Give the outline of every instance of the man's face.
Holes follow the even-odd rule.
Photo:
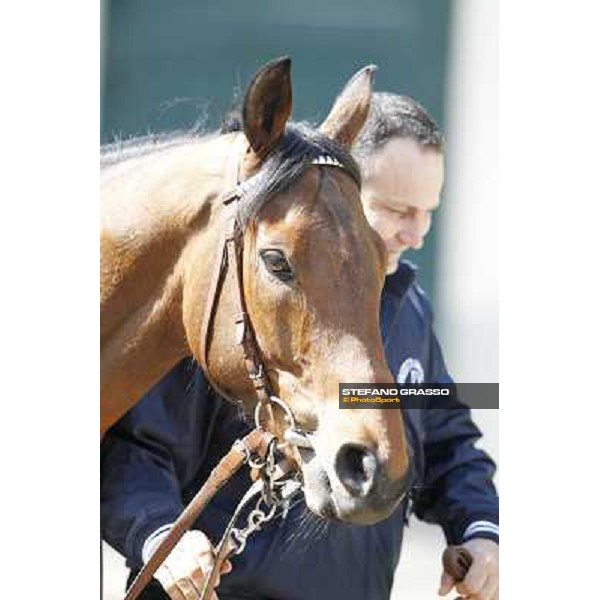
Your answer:
[[[439,151],[421,146],[410,138],[393,138],[375,151],[366,159],[362,161],[363,179],[361,197],[367,219],[384,241],[388,254],[387,273],[393,273],[397,268],[399,258],[406,249],[420,249],[431,224],[431,213],[438,207],[440,194],[444,179],[443,155]]]

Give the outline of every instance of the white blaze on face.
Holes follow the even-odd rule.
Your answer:
[[[346,334],[335,340],[335,345],[328,354],[327,363],[327,370],[330,375],[326,396],[319,399],[315,406],[318,416],[318,428],[313,440],[317,464],[312,466],[314,472],[319,467],[326,472],[332,489],[338,493],[345,493],[335,473],[335,461],[340,447],[346,443],[361,444],[372,448],[374,444],[386,446],[384,440],[377,440],[377,431],[382,431],[380,411],[373,409],[354,409],[343,410],[339,408],[339,382],[373,382],[374,370],[367,360],[368,353],[363,343],[354,336]]]

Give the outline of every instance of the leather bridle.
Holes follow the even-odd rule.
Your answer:
[[[234,281],[236,309],[234,319],[236,330],[236,342],[242,346],[246,373],[253,385],[260,404],[267,404],[272,394],[272,387],[265,369],[261,351],[256,339],[253,326],[247,311],[243,286],[243,259],[244,233],[237,219],[238,204],[243,197],[240,184],[235,189],[224,197],[222,201],[226,209],[225,223],[209,288],[207,301],[201,327],[199,360],[205,375],[213,387],[222,397],[232,400],[229,395],[217,384],[211,374],[208,362],[208,355],[213,334],[213,327],[221,293],[228,272],[231,271]]]
[[[238,541],[238,553],[243,550],[247,536],[275,514],[273,507],[282,507],[286,511],[291,497],[302,487],[298,479],[284,478],[295,470],[286,458],[275,465],[275,450],[289,445],[307,449],[313,448],[310,433],[299,428],[288,405],[274,394],[250,317],[247,311],[243,283],[243,264],[244,232],[239,214],[247,193],[254,189],[263,175],[261,171],[242,182],[238,181],[240,166],[236,162],[234,170],[236,184],[233,190],[222,197],[221,201],[225,208],[224,226],[209,286],[208,297],[201,327],[199,360],[204,373],[214,390],[226,399],[233,400],[215,381],[210,372],[208,357],[219,300],[229,270],[231,269],[235,284],[235,325],[237,330],[236,341],[242,346],[246,373],[254,388],[258,399],[254,415],[256,428],[241,440],[237,440],[228,453],[211,473],[208,479],[188,505],[138,574],[123,600],[135,600],[150,581],[154,574],[184,534],[189,529],[218,490],[245,464],[249,464],[257,473],[257,480],[239,504],[216,550],[213,568],[205,578],[200,600],[210,598],[221,565],[230,552],[229,543],[233,533]],[[272,417],[273,405],[283,409],[286,427],[282,443],[264,428],[263,412]],[[245,530],[234,529],[234,525],[242,510],[249,501],[260,494],[259,501],[264,500],[271,510],[266,516],[257,507],[251,514],[254,518]],[[338,160],[325,153],[306,161],[306,165],[320,165],[344,168]]]
[[[208,358],[213,332],[214,321],[220,297],[228,271],[231,271],[234,281],[236,309],[234,319],[236,330],[236,342],[242,346],[246,373],[254,388],[258,401],[254,415],[256,427],[260,427],[265,423],[261,417],[265,414],[272,416],[272,409],[275,404],[283,409],[287,426],[284,435],[285,443],[311,449],[310,433],[298,428],[290,408],[280,399],[274,393],[250,317],[247,310],[243,281],[243,268],[244,232],[239,215],[245,198],[259,182],[264,174],[260,171],[243,182],[239,182],[239,165],[234,168],[236,175],[236,184],[233,190],[222,197],[221,201],[226,211],[223,232],[218,249],[209,288],[206,306],[201,326],[199,361],[205,375],[213,388],[224,398],[233,400],[215,381],[211,374]],[[335,158],[323,154],[307,161],[307,165],[333,166],[344,169],[343,165]]]

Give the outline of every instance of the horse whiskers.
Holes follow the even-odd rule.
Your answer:
[[[283,540],[283,552],[287,551],[288,549],[292,547],[297,539],[299,539],[305,527],[307,516],[308,518],[306,507],[299,518],[299,521],[297,525]]]
[[[330,521],[326,519],[319,519],[315,522],[317,523],[317,528],[316,526],[314,541],[317,541],[326,537],[327,532],[329,527]]]
[[[302,541],[304,546],[320,539],[324,537],[329,527],[330,521],[319,516],[313,513],[306,506],[299,517],[297,527],[283,540],[283,553],[293,549],[298,541]]]

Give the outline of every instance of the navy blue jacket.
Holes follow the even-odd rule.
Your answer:
[[[492,481],[495,465],[485,453],[473,446],[481,434],[472,421],[467,407],[448,408],[403,409],[408,438],[414,452],[416,482],[412,494],[389,518],[373,526],[358,526],[329,522],[326,529],[307,510],[302,499],[297,500],[285,518],[277,518],[251,537],[243,554],[233,558],[233,572],[222,577],[218,592],[220,600],[243,598],[291,600],[297,598],[389,599],[402,541],[402,533],[410,503],[417,517],[442,525],[449,543],[460,543],[466,536],[498,539],[493,524],[498,524],[498,500]],[[203,375],[190,358],[181,362],[107,434],[102,445],[102,467],[101,510],[103,538],[126,557],[131,568],[140,567],[143,543],[158,527],[173,522],[235,439],[250,430],[238,408],[214,396]],[[414,281],[414,269],[403,262],[397,272],[387,278],[382,299],[381,326],[388,364],[399,382],[443,383],[451,381],[432,327],[432,313],[427,299]],[[214,499],[196,524],[216,544],[235,506],[249,485],[249,473],[243,469]]]

